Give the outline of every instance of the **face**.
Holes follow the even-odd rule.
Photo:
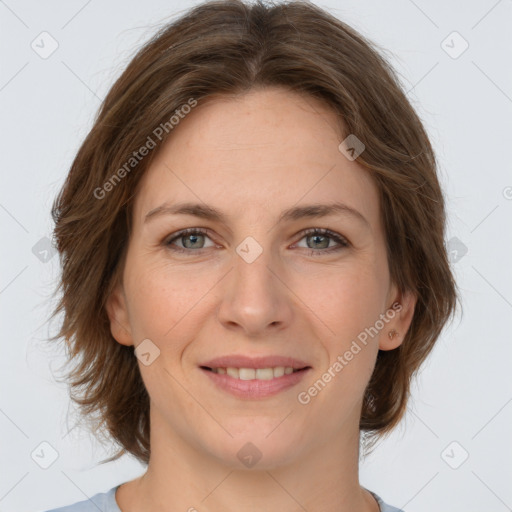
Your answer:
[[[341,139],[335,114],[314,99],[278,89],[255,90],[241,97],[201,102],[174,130],[144,176],[134,204],[132,231],[121,281],[107,303],[112,333],[119,343],[141,347],[138,363],[151,400],[152,428],[229,465],[240,467],[239,450],[250,441],[263,455],[258,467],[269,467],[292,462],[330,443],[337,443],[357,431],[363,395],[375,364],[378,349],[389,350],[398,346],[409,325],[414,304],[411,297],[400,296],[390,281],[377,187],[365,169],[339,151]],[[387,334],[393,328],[402,335],[391,340]],[[395,300],[402,304],[401,312],[390,309]]]

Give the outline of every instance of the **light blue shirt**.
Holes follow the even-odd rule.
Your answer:
[[[87,500],[81,501],[74,504],[51,510],[45,512],[122,512],[115,499],[115,493],[117,489],[121,484],[119,484],[105,493],[99,493]],[[369,491],[374,497],[378,503],[381,512],[405,512],[402,510],[394,507],[387,504],[377,495],[371,491]]]

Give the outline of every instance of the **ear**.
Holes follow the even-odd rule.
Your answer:
[[[384,315],[389,319],[382,332],[379,341],[379,349],[385,351],[394,349],[401,345],[410,326],[414,314],[417,298],[411,291],[403,293],[393,293],[389,302],[389,307]]]
[[[121,284],[117,284],[114,288],[107,300],[106,305],[106,309],[110,322],[110,329],[113,336],[118,343],[125,345],[134,345],[131,330],[128,311],[126,303],[126,299],[123,288]]]

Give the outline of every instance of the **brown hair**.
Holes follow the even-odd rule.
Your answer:
[[[257,87],[278,86],[319,99],[339,116],[342,133],[355,135],[367,147],[356,161],[369,170],[379,189],[391,279],[401,292],[413,291],[417,298],[413,319],[402,345],[391,351],[379,351],[375,369],[365,393],[359,429],[375,440],[390,431],[404,415],[412,377],[430,352],[457,303],[457,292],[444,244],[445,226],[445,206],[437,175],[437,164],[431,144],[421,122],[401,88],[394,70],[369,41],[343,22],[309,2],[298,1],[269,6],[260,2],[249,6],[240,0],[212,1],[195,7],[162,29],[142,47],[108,93],[91,130],[76,155],[62,189],[53,206],[54,234],[61,259],[62,275],[58,289],[62,294],[53,316],[64,313],[60,332],[51,339],[65,338],[69,361],[79,360],[67,378],[71,386],[71,397],[85,417],[96,419],[96,433],[103,429],[122,447],[110,461],[128,451],[143,463],[149,462],[149,398],[142,380],[133,348],[114,341],[105,307],[107,298],[120,276],[131,228],[131,210],[138,184],[157,151],[151,152],[127,170],[126,163],[158,127],[166,123],[182,105],[208,97],[241,94]]]

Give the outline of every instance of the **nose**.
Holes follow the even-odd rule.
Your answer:
[[[223,280],[222,297],[218,312],[218,318],[225,328],[242,333],[249,337],[261,337],[278,331],[290,325],[293,311],[293,293],[287,285],[286,280],[283,276],[284,269],[264,250],[255,261],[249,262],[243,259],[237,252],[233,252],[233,268]]]

